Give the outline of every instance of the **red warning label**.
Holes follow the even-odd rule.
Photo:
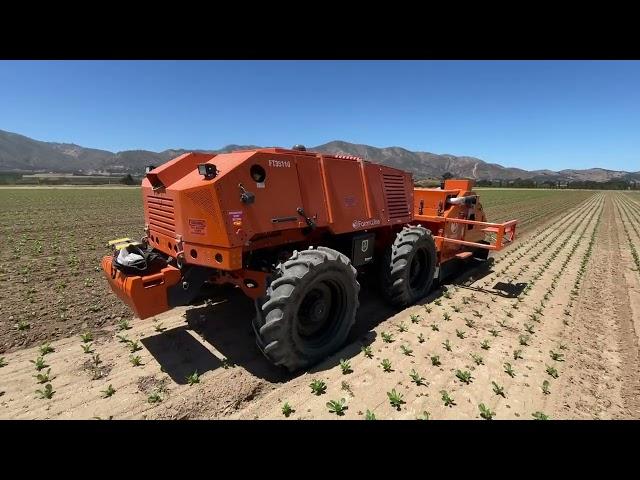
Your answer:
[[[188,219],[189,226],[189,230],[191,234],[200,235],[206,235],[206,221],[201,219]]]

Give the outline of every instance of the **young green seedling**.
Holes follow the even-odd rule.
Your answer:
[[[546,373],[548,373],[554,379],[559,377],[559,375],[555,367],[549,366],[547,364],[546,369]]]
[[[116,335],[120,343],[124,343],[128,344],[132,341],[125,335]]]
[[[430,306],[426,305],[425,304],[424,308],[427,314],[431,313],[432,312],[432,308]]]
[[[520,335],[519,337],[519,341],[520,345],[524,346],[528,346],[529,344],[530,336],[526,335]]]
[[[391,362],[387,359],[383,359],[381,363],[381,365],[383,369],[384,372],[393,372]]]
[[[479,366],[480,365],[484,364],[482,356],[475,354],[470,354],[475,364]]]
[[[506,398],[504,391],[504,387],[503,387],[499,385],[494,381],[492,381],[493,389],[493,390],[495,394],[504,397],[502,398]]]
[[[450,321],[451,319],[451,317],[446,311],[443,315],[443,319],[446,321]]]
[[[520,359],[524,358],[522,356],[522,350],[514,350],[513,352],[513,356],[514,360]]]
[[[382,338],[384,343],[390,343],[394,341],[393,338],[392,334],[386,333],[387,332],[382,332],[381,335]]]
[[[0,357],[0,368],[5,366],[9,364],[5,361],[5,357]]]
[[[421,333],[420,333],[417,338],[418,338],[418,342],[420,343],[424,343],[425,341],[424,335]]]
[[[133,353],[134,353],[142,349],[142,348],[139,344],[138,340],[134,341],[131,341],[129,344],[130,352]]]
[[[20,320],[16,325],[16,326],[19,331],[23,331],[25,330],[30,329],[30,324],[24,320]]]
[[[511,364],[509,363],[504,363],[504,370],[511,378],[515,377],[515,372],[513,369]]]
[[[534,333],[534,326],[531,324],[526,324],[525,322],[524,326],[527,333],[532,334]]]
[[[448,339],[442,343],[442,344],[446,351],[452,351],[452,347]]]
[[[431,326],[431,329],[434,331],[439,331],[439,326],[437,324],[433,323]]]
[[[159,392],[159,391],[156,390],[148,396],[148,402],[154,404],[154,403],[158,403],[162,401],[162,398]]]
[[[498,331],[494,329],[489,329],[491,330],[488,330],[491,335],[495,337],[498,337],[499,336],[499,332]]]
[[[318,396],[326,392],[327,385],[324,381],[316,379],[314,379],[309,385],[312,391],[312,393]]]
[[[395,390],[393,388],[391,392],[387,392],[388,397],[391,405],[399,411],[400,411],[401,407],[402,404],[406,403],[403,399],[403,395]]]
[[[131,328],[128,321],[124,319],[118,323],[118,327],[119,331],[122,331],[127,330]]]
[[[51,353],[55,351],[53,347],[51,346],[49,342],[42,344],[39,349],[42,356],[47,355],[45,354]]]
[[[408,330],[408,329],[404,323],[400,323],[402,324],[398,325],[398,331],[402,333],[403,332],[407,332]]]
[[[374,413],[367,409],[366,413],[365,414],[365,420],[376,420],[376,417]]]
[[[479,318],[482,318],[483,316],[479,311],[475,310],[473,310],[473,315]]]
[[[344,359],[340,359],[339,363],[342,371],[343,376],[344,375],[348,374],[353,372],[352,371],[351,366],[349,361]]]
[[[93,339],[92,333],[91,332],[87,332],[80,334],[83,344],[84,343],[88,343],[92,341]]]
[[[452,308],[454,311],[454,312],[459,313],[461,310],[461,308],[457,306],[454,305]]]
[[[103,398],[107,398],[112,396],[114,395],[116,391],[112,385],[110,383],[106,390],[102,391],[101,393],[103,394]]]
[[[154,330],[157,332],[162,332],[166,330],[166,327],[163,327],[163,324],[161,323],[154,325]]]
[[[438,355],[434,355],[430,357],[431,362],[433,366],[440,366],[441,364],[440,360]]]
[[[485,350],[489,350],[490,349],[490,345],[488,340],[484,340],[481,344],[481,348]]]
[[[549,419],[548,415],[547,415],[542,412],[538,411],[532,414],[532,416],[537,420],[547,420]]]
[[[549,389],[550,382],[548,380],[544,380],[542,384],[542,389],[543,393],[547,395],[551,393]]]
[[[38,394],[38,398],[43,399],[51,399],[53,395],[55,392],[52,386],[50,383],[46,384],[43,390],[38,389],[34,393]]]
[[[472,380],[471,372],[467,371],[456,370],[455,375],[460,381],[466,384],[470,384]]]
[[[443,293],[443,297],[449,299],[451,298],[451,294],[448,290]]]
[[[456,336],[461,339],[464,339],[465,337],[465,332],[460,330],[456,329]]]
[[[416,369],[412,369],[410,375],[412,382],[414,382],[417,386],[421,386],[425,384],[424,382],[425,378],[421,377],[419,373],[414,370]]]
[[[502,319],[497,322],[499,326],[503,327],[504,328],[508,327],[507,326],[506,320]]]
[[[83,348],[83,353],[87,354],[94,353],[94,351],[92,348],[92,343],[88,343],[84,344],[81,344],[82,350]]]
[[[196,371],[190,375],[187,376],[186,379],[189,385],[191,386],[197,383],[200,383],[200,378],[198,373],[196,369]]]
[[[287,418],[293,413],[296,411],[290,406],[291,405],[287,402],[285,402],[281,409],[284,416]]]
[[[329,401],[326,405],[330,413],[334,413],[339,416],[344,416],[344,411],[349,408],[346,405],[346,401],[343,397],[339,401],[333,400]]]
[[[426,411],[423,411],[422,416],[417,417],[416,419],[419,420],[429,420],[431,415],[430,412]]]
[[[510,318],[514,318],[512,317],[514,316],[512,312],[508,311],[507,313],[506,311],[506,316]]]
[[[362,346],[361,349],[361,351],[366,358],[373,358],[373,354],[372,351],[371,346]]]
[[[465,324],[466,326],[470,328],[474,328],[476,324],[474,320],[472,319],[464,318]]]
[[[49,383],[53,378],[50,377],[50,373],[51,369],[50,368],[44,373],[39,373],[35,375],[34,376],[40,384],[47,383]]]
[[[481,417],[486,420],[490,420],[495,416],[495,412],[492,411],[482,403],[478,406],[479,408]]]
[[[564,354],[558,353],[551,350],[550,351],[550,356],[553,360],[563,362],[564,360]]]
[[[92,357],[93,364],[96,366],[103,362],[102,361],[100,358],[99,354],[94,354]]]
[[[30,360],[30,362],[34,364],[37,371],[40,371],[48,367],[48,366],[45,361],[43,356],[39,356],[36,360]]]
[[[419,315],[413,314],[411,315],[410,316],[411,322],[415,324],[419,323],[420,321],[421,320]]]
[[[442,401],[443,401],[445,406],[447,406],[451,407],[455,405],[454,398],[450,396],[448,392],[445,390],[441,390],[443,391],[440,391]]]
[[[402,346],[400,347],[404,355],[408,356],[412,356],[413,350],[408,347],[404,345],[400,345]]]
[[[134,355],[130,356],[130,362],[134,367],[142,365],[141,357],[139,356],[132,356]]]
[[[441,301],[439,298],[435,300],[434,303],[435,305],[440,306],[441,306]]]

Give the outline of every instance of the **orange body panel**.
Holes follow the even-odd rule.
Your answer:
[[[300,231],[308,226],[305,219],[298,211],[299,207],[320,229],[325,228],[334,235],[405,223],[412,219],[413,185],[411,175],[398,169],[370,163],[354,157],[342,157],[272,148],[234,152],[220,155],[186,154],[152,171],[142,183],[143,198],[147,235],[151,246],[174,257],[182,253],[184,263],[205,266],[230,271],[242,268],[242,253],[264,247],[272,243],[264,238],[272,237],[276,245],[302,240]],[[219,173],[215,178],[206,179],[197,172],[197,162],[214,164]],[[257,165],[267,174],[263,182],[257,182],[250,173]],[[255,201],[247,205],[240,200],[243,189],[252,193]],[[218,254],[222,256],[223,261],[215,260]]]
[[[169,310],[167,289],[181,281],[181,271],[171,266],[164,267],[159,273],[145,276],[127,275],[114,268],[112,264],[113,256],[104,256],[101,263],[102,269],[113,292],[130,307],[139,318],[144,319],[163,312]]]

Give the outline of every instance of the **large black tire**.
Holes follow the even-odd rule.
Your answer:
[[[266,296],[256,302],[256,315],[254,326],[257,346],[271,362],[293,371],[313,365],[333,353],[343,345],[354,323],[359,304],[358,297],[360,287],[356,279],[356,270],[346,256],[334,250],[324,247],[293,252],[290,259],[280,265],[278,274],[267,289]]]
[[[393,244],[387,248],[382,260],[381,270],[382,290],[388,301],[397,308],[404,308],[425,297],[432,287],[436,263],[436,247],[430,231],[422,226],[409,226],[403,228],[397,235]]]

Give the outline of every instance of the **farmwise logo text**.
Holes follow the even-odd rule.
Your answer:
[[[353,229],[369,227],[380,225],[381,221],[378,219],[372,219],[370,220],[365,220],[367,221],[359,220],[354,220],[352,224]]]

